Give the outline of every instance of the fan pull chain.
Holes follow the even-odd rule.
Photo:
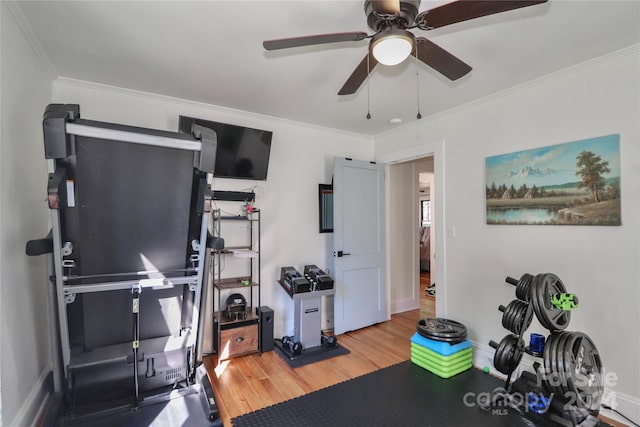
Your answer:
[[[419,73],[419,65],[418,63],[419,59],[417,45],[417,41],[415,45],[416,53],[416,57],[417,61],[415,61],[416,67],[416,75],[417,97],[417,114],[416,118],[421,120],[422,116],[420,112],[420,87],[419,82],[420,84]]]
[[[369,85],[370,61],[370,52],[368,52],[367,57],[367,113],[366,117],[369,121],[371,119],[370,108],[370,94]]]

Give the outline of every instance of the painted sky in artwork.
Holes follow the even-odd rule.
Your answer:
[[[610,173],[603,178],[620,177],[620,171],[619,134],[614,134],[600,137],[539,148],[490,157],[486,157],[486,183],[489,187],[493,182],[497,186],[504,184],[518,188],[524,183],[529,187],[536,185],[537,187],[577,182],[581,179],[575,174],[578,154],[583,151],[590,151],[609,162]]]

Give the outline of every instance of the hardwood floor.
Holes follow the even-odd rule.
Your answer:
[[[367,373],[410,359],[410,338],[415,331],[416,323],[420,317],[419,309],[407,312],[393,315],[389,321],[338,336],[338,342],[350,350],[350,354],[333,358],[294,369],[290,368],[274,351],[234,358],[217,366],[215,357],[210,356],[204,357],[204,363],[213,387],[224,425],[231,426],[230,419],[249,412],[294,398]]]

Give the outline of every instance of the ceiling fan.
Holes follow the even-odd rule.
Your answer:
[[[337,95],[347,95],[355,93],[378,63],[385,65],[397,65],[411,55],[437,71],[452,81],[456,80],[470,72],[472,68],[467,64],[434,43],[423,37],[417,37],[409,30],[415,28],[426,31],[464,21],[511,10],[543,3],[548,0],[458,0],[418,13],[421,0],[365,0],[364,9],[369,27],[375,34],[369,35],[364,32],[351,32],[323,34],[263,41],[263,47],[267,50],[276,50],[297,47],[349,41],[358,41],[370,39],[368,52],[341,88]]]

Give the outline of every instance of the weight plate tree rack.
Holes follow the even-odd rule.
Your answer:
[[[501,305],[497,308],[502,314],[502,326],[510,332],[498,343],[492,340],[489,345],[496,350],[493,361],[495,369],[507,376],[504,388],[506,394],[499,396],[511,403],[512,386],[519,382],[519,389],[527,389],[531,383],[531,376],[542,379],[542,387],[538,388],[540,393],[551,395],[542,397],[549,403],[541,410],[534,408],[528,396],[533,393],[535,404],[539,404],[538,395],[532,391],[527,391],[526,407],[524,413],[528,414],[532,412],[562,425],[575,426],[597,425],[598,421],[595,417],[599,410],[604,392],[603,375],[603,365],[594,342],[585,333],[565,331],[569,323],[572,309],[577,307],[578,299],[575,295],[567,293],[564,284],[555,274],[549,273],[534,275],[525,272],[518,280],[508,276],[505,281],[515,287],[516,299],[512,300],[507,306]],[[534,314],[542,326],[550,331],[542,351],[538,351],[525,345],[523,335],[531,324]],[[511,378],[521,361],[524,353],[541,358],[544,364],[544,372],[539,372],[540,362],[533,363],[536,375],[526,372],[512,385]],[[537,380],[532,383],[541,383]]]

